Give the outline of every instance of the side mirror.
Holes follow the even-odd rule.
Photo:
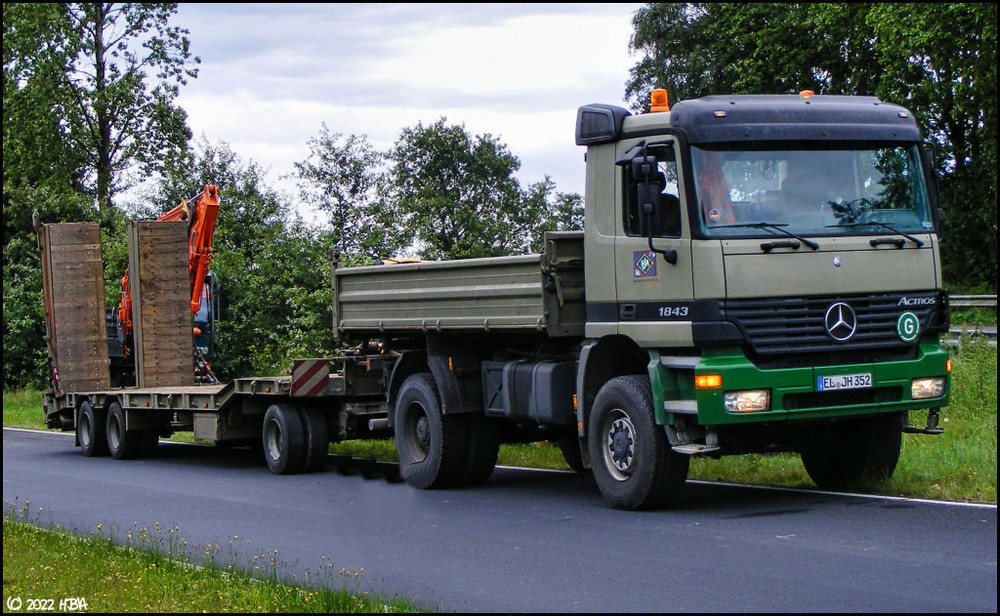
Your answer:
[[[635,182],[640,183],[648,180],[658,173],[657,160],[655,156],[640,156],[632,157],[631,165],[632,177]]]

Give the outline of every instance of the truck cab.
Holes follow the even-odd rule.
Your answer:
[[[948,355],[937,339],[948,328],[948,300],[941,288],[938,215],[932,158],[909,111],[871,97],[797,95],[717,96],[681,101],[668,110],[664,100],[640,116],[610,105],[585,105],[578,110],[576,143],[587,147],[585,251],[587,339],[582,355],[580,431],[602,430],[606,446],[588,447],[592,464],[611,468],[609,486],[624,481],[634,452],[614,452],[616,439],[628,441],[631,417],[594,422],[601,387],[613,378],[648,374],[655,424],[664,427],[672,453],[713,455],[774,450],[800,451],[811,476],[824,487],[842,487],[864,478],[886,478],[896,464],[901,430],[938,433],[938,409],[948,403]],[[926,428],[909,426],[907,412],[929,408]]]

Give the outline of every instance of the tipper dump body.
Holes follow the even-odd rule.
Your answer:
[[[583,232],[546,233],[545,254],[432,262],[405,263],[353,268],[334,268],[334,320],[338,333],[378,335],[383,333],[517,330],[542,333],[554,337],[583,336],[586,313],[583,266]]]

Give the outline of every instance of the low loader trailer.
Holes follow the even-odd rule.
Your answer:
[[[323,469],[331,441],[393,437],[402,478],[416,489],[469,487],[489,480],[501,443],[552,441],[574,471],[590,472],[609,506],[631,510],[665,506],[680,495],[692,457],[768,452],[798,452],[809,475],[821,489],[846,489],[876,485],[895,471],[904,434],[940,434],[940,411],[948,405],[950,359],[939,338],[948,328],[948,298],[941,286],[940,225],[933,158],[908,110],[870,97],[790,95],[708,97],[669,104],[657,89],[648,112],[636,115],[614,105],[586,104],[577,110],[576,143],[586,147],[585,230],[546,233],[541,254],[345,268],[332,256],[332,330],[345,349],[336,357],[296,359],[289,376],[240,378],[226,384],[193,382],[190,358],[190,319],[171,322],[191,293],[182,263],[170,269],[159,257],[144,270],[144,231],[137,222],[130,254],[136,353],[136,387],[112,388],[107,384],[101,273],[85,264],[100,264],[99,233],[85,225],[42,225],[40,231],[53,378],[44,403],[49,427],[74,431],[85,455],[145,456],[161,436],[185,429],[204,441],[259,443],[271,471],[284,474]],[[77,270],[62,276],[60,261]]]

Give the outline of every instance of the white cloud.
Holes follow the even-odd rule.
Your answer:
[[[443,117],[473,133],[497,136],[522,161],[521,182],[538,182],[548,173],[562,192],[583,192],[583,155],[572,139],[577,107],[594,101],[623,105],[624,84],[634,60],[627,55],[632,15],[640,4],[458,4],[454,5],[316,4],[237,4],[207,5],[182,3],[175,20],[190,31],[193,53],[201,57],[200,76],[182,89],[178,101],[189,113],[189,123],[196,136],[229,143],[237,154],[270,170],[272,181],[293,170],[293,163],[308,157],[307,139],[316,136],[323,122],[335,133],[366,135],[376,148],[389,148],[403,128]]]

